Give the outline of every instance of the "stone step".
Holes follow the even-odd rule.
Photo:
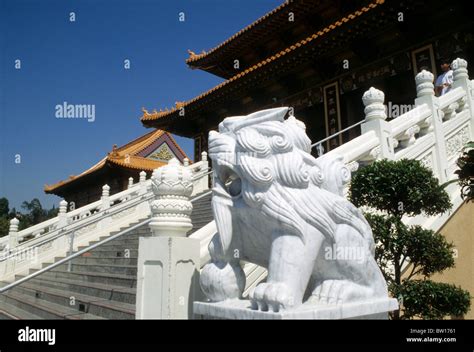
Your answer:
[[[110,257],[121,258],[125,258],[126,255],[130,256],[131,258],[138,257],[138,248],[136,249],[130,249],[127,253],[124,249],[118,250],[110,249],[99,247],[98,248],[91,251],[83,254],[81,257],[101,258],[105,257],[112,258]]]
[[[67,308],[71,308],[79,313],[86,313],[95,315],[107,319],[135,319],[135,309],[134,305],[126,303],[113,301],[66,290],[39,286],[32,283],[25,283],[12,289],[12,294],[19,294],[34,298],[38,298],[44,301],[59,305]]]
[[[136,289],[127,287],[115,286],[108,284],[96,283],[65,279],[51,278],[47,278],[41,275],[37,278],[34,278],[29,281],[35,284],[35,285],[64,290],[97,297],[101,299],[106,299],[124,303],[135,304],[136,300]]]
[[[69,319],[73,320],[80,319],[101,319],[101,317],[88,313],[80,312],[75,309],[67,307],[23,294],[17,293],[11,293],[7,292],[0,295],[0,301],[14,306],[19,309],[24,310],[39,317],[41,319]]]
[[[120,257],[119,258],[115,257],[96,257],[86,256],[82,256],[74,259],[72,261],[73,264],[94,264],[117,265],[130,265],[137,266],[137,257],[132,258],[132,257],[128,258]]]
[[[120,238],[109,242],[103,245],[120,245],[129,246],[133,245],[138,244],[139,240],[139,238],[138,236],[134,238],[130,238],[124,239]],[[139,236],[142,237],[149,237],[147,236]],[[98,242],[97,240],[96,244]]]
[[[194,225],[205,223],[207,224],[208,223],[214,220],[213,216],[204,216],[200,217],[191,223]]]
[[[50,279],[63,279],[94,283],[99,283],[109,285],[119,286],[123,287],[136,288],[136,275],[133,276],[116,274],[94,272],[54,271],[50,270],[40,275]]]
[[[213,214],[209,212],[209,213],[197,215],[191,217],[191,219],[193,223],[198,222],[203,219],[205,218],[206,219],[213,218]]]
[[[19,308],[14,305],[4,302],[0,302],[0,320],[37,320],[42,319],[40,316],[33,314],[30,312]]]
[[[212,208],[210,204],[208,205],[199,205],[193,206],[192,214],[194,214],[204,212],[211,212],[212,210]]]
[[[106,273],[136,276],[137,269],[137,265],[121,265],[99,264],[75,264],[71,263],[71,271],[78,272],[85,272]],[[57,266],[50,271],[67,271],[69,267],[68,263]],[[37,270],[31,270],[31,272],[35,272]],[[44,264],[45,266],[48,264]]]
[[[101,250],[116,251],[133,250],[137,250],[138,248],[138,242],[135,244],[131,243],[126,245],[122,244],[110,244],[108,243],[101,246],[96,249],[94,249],[90,251],[91,253],[96,250],[100,248]],[[78,247],[78,250],[81,250],[87,248],[86,246],[82,246]]]

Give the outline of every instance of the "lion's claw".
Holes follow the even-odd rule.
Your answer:
[[[250,297],[252,305],[252,309],[256,310],[278,312],[284,309],[294,306],[294,299],[290,288],[286,284],[282,283],[261,283],[250,293]]]

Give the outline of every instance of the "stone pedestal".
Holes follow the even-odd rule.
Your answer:
[[[192,238],[169,236],[139,238],[139,251],[137,285],[137,304],[136,319],[192,319],[192,303],[195,299],[194,291],[198,284],[198,272],[200,265],[200,241]]]
[[[336,305],[322,305],[307,303],[296,309],[279,312],[264,312],[250,309],[251,305],[250,300],[229,300],[215,303],[203,302],[194,302],[194,313],[197,318],[206,319],[222,319],[239,320],[243,319],[250,320],[254,319],[263,320],[305,319],[329,319],[333,320],[344,319],[388,319],[388,312],[393,311],[398,309],[398,303],[396,299],[390,298],[364,302]]]
[[[200,265],[200,240],[187,238],[186,234],[192,227],[190,217],[192,206],[189,197],[193,191],[192,174],[187,168],[180,165],[178,159],[171,159],[167,165],[155,170],[152,176],[152,189],[156,197],[151,203],[152,216],[149,226],[152,232],[152,238],[139,238],[136,314],[136,319],[192,319],[192,303],[195,299],[194,292],[198,285],[198,277]]]

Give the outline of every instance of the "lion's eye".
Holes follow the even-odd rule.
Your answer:
[[[235,178],[237,179],[234,179],[229,183],[226,184],[227,191],[230,195],[234,197],[240,195],[241,191],[241,179],[239,178]]]

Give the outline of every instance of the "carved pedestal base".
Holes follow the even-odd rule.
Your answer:
[[[233,320],[244,319],[248,320],[255,319],[273,320],[296,319],[388,319],[388,312],[398,309],[398,303],[396,299],[390,298],[382,299],[356,303],[337,305],[322,305],[307,303],[296,309],[279,312],[264,312],[250,309],[251,304],[249,300],[230,300],[216,303],[198,302],[194,302],[194,310],[195,318],[200,319],[228,319]]]

